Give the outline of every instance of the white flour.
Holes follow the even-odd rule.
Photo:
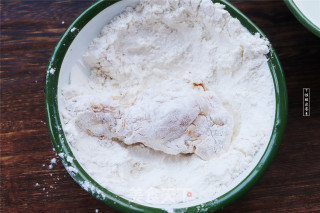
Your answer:
[[[72,70],[70,85],[62,89],[62,114],[67,138],[77,159],[88,173],[99,183],[111,191],[132,201],[144,204],[174,204],[196,200],[212,200],[249,166],[253,158],[261,146],[269,142],[273,126],[275,110],[275,102],[273,82],[265,55],[269,52],[268,41],[262,40],[258,34],[252,35],[242,26],[238,20],[231,17],[222,4],[213,4],[210,0],[194,1],[181,0],[177,1],[156,0],[152,1],[142,0],[135,9],[129,8],[103,29],[99,38],[95,39],[84,57],[84,61],[91,67],[91,75],[89,79],[77,69]]]

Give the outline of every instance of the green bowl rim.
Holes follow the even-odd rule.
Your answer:
[[[315,35],[319,37],[320,37],[320,28],[318,27],[305,16],[304,13],[302,13],[298,7],[294,2],[293,0],[284,0],[285,3],[289,9],[300,23]]]
[[[62,162],[73,179],[84,189],[97,199],[103,202],[109,206],[121,212],[152,212],[154,213],[167,212],[163,209],[146,206],[129,201],[109,191],[101,186],[86,173],[75,158],[69,146],[63,131],[59,115],[57,95],[58,80],[61,66],[65,55],[72,42],[81,29],[96,15],[107,7],[119,1],[120,0],[99,0],[90,6],[75,19],[62,35],[53,52],[47,67],[47,72],[45,82],[45,104],[48,128],[53,145]],[[232,203],[252,188],[265,172],[271,163],[281,143],[285,129],[287,118],[287,93],[285,80],[281,66],[274,50],[270,44],[270,51],[267,55],[269,67],[274,81],[276,101],[276,108],[274,125],[272,134],[268,145],[262,157],[256,166],[246,178],[231,190],[214,200],[198,205],[177,209],[174,212],[183,212],[192,213],[199,212],[199,209],[203,211],[212,212],[220,209]],[[226,0],[214,0],[215,3],[220,3],[225,5],[225,9],[234,17],[238,19],[251,33],[260,33],[262,37],[266,38],[260,29],[235,7]],[[66,168],[70,166],[76,167],[78,172],[72,172]],[[49,72],[51,67],[55,69],[54,75]],[[74,159],[71,163],[67,156],[71,156]],[[84,180],[91,185],[83,186]],[[76,28],[76,30],[71,29]]]

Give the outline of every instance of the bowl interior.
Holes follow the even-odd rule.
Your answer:
[[[53,144],[63,163],[72,177],[86,190],[94,196],[112,207],[124,212],[128,211],[145,212],[161,212],[168,206],[155,206],[149,207],[131,202],[116,195],[102,187],[89,176],[74,157],[73,153],[66,140],[63,130],[63,123],[58,110],[61,105],[59,98],[61,95],[61,88],[65,87],[69,83],[70,75],[73,70],[77,70],[81,72],[85,75],[89,75],[89,69],[80,62],[83,56],[92,40],[98,36],[102,28],[116,16],[120,14],[127,6],[135,6],[140,0],[125,0],[114,3],[111,1],[98,1],[81,14],[70,26],[63,35],[56,47],[48,66],[48,71],[53,68],[57,71],[52,74],[47,71],[46,84],[46,104],[48,123],[50,134]],[[252,187],[269,165],[280,143],[284,129],[286,117],[287,98],[284,77],[280,65],[272,47],[270,52],[267,56],[269,60],[269,66],[275,83],[276,105],[276,111],[274,129],[269,143],[260,148],[249,167],[237,178],[229,186],[226,190],[222,191],[214,197],[203,200],[197,200],[190,202],[170,206],[170,208],[179,209],[188,212],[198,212],[199,208],[203,210],[214,210],[222,207],[232,202]],[[229,3],[223,0],[218,0],[214,2],[219,2],[226,5],[226,8],[232,16],[238,18],[243,25],[251,32],[258,32],[263,36],[265,35],[248,19]],[[71,156],[74,160],[70,160],[67,156]]]
[[[302,25],[317,36],[320,37],[320,22],[319,15],[320,1],[316,0],[284,0],[289,9]]]

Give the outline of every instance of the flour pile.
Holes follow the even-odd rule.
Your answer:
[[[99,37],[95,39],[84,56],[84,63],[90,66],[91,74],[89,79],[76,69],[72,70],[70,85],[62,89],[61,103],[63,107],[61,110],[67,138],[77,159],[89,174],[100,184],[115,193],[135,202],[154,204],[174,204],[196,200],[212,200],[249,166],[260,147],[268,143],[272,132],[275,110],[275,102],[273,82],[265,55],[269,52],[268,41],[261,38],[259,34],[252,35],[218,3],[214,4],[209,0],[196,1],[182,0],[169,1],[165,0],[142,1],[134,8],[128,8],[104,28]]]

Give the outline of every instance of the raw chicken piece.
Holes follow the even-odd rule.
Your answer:
[[[230,141],[233,130],[233,121],[232,117],[223,106],[218,98],[212,93],[201,91],[174,92],[174,93],[166,91],[165,93],[150,91],[142,93],[131,107],[119,107],[103,106],[102,109],[97,111],[95,107],[81,114],[76,122],[78,126],[89,134],[96,136],[103,136],[109,138],[116,138],[129,145],[137,143],[142,143],[146,146],[169,154],[176,155],[182,153],[194,153],[205,160],[210,159],[216,153],[222,150],[225,146]]]

